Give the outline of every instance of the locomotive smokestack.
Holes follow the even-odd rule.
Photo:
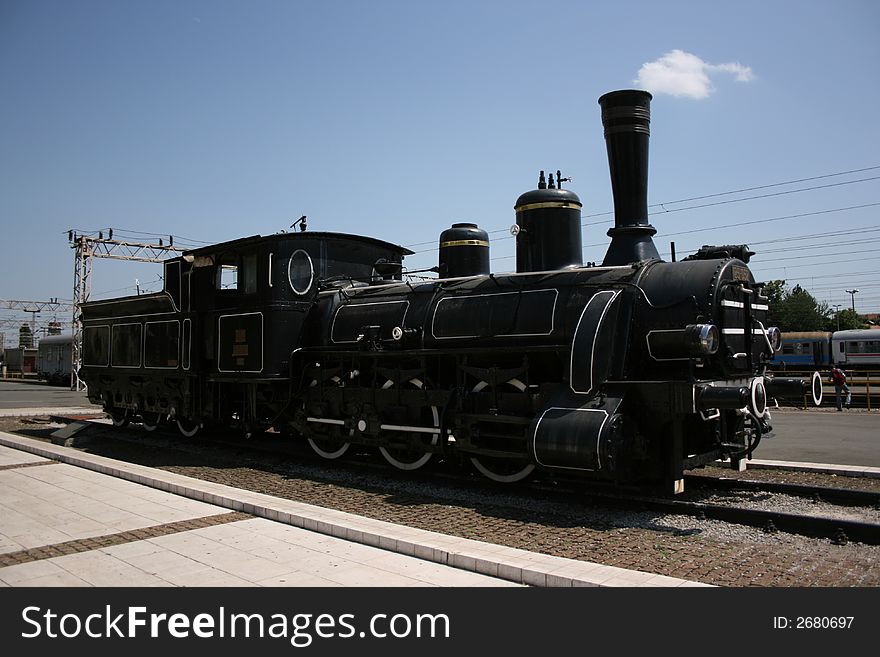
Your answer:
[[[604,266],[621,265],[654,258],[660,259],[652,238],[657,230],[649,223],[647,205],[648,156],[651,93],[638,90],[623,90],[605,94],[598,100],[601,107],[614,200],[615,226],[606,233],[613,239],[603,262]]]

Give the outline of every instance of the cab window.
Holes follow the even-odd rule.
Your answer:
[[[240,291],[245,294],[251,294],[257,292],[257,257],[254,253],[241,257],[227,256],[222,259],[217,269],[216,288],[222,291]]]

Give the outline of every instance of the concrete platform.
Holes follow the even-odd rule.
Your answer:
[[[648,573],[545,555],[403,526],[217,484],[81,452],[0,431],[0,586],[620,586],[705,586],[698,583]]]
[[[68,416],[84,415],[85,416],[103,416],[105,415],[102,409],[96,406],[75,406],[71,407],[48,407],[16,408],[0,409],[0,418],[5,417],[19,417],[42,416],[61,414]]]
[[[747,469],[770,469],[832,474],[840,476],[870,478],[880,478],[880,468],[856,465],[840,465],[823,463],[797,462],[779,460],[755,459],[747,462]]]

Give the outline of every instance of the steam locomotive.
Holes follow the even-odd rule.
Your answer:
[[[615,226],[607,232],[612,239],[601,267],[582,263],[581,201],[552,173],[515,201],[516,272],[491,273],[488,234],[473,224],[455,224],[440,235],[437,279],[409,280],[403,272],[404,247],[360,235],[304,231],[252,237],[192,250],[165,262],[163,292],[83,304],[82,380],[87,382],[90,401],[101,404],[119,426],[137,417],[148,430],[170,420],[188,437],[209,423],[237,428],[247,435],[270,427],[308,445],[324,459],[340,459],[352,446],[377,449],[392,467],[413,471],[439,459],[469,463],[490,480],[515,483],[539,471],[582,477],[623,488],[648,487],[674,493],[683,491],[683,470],[725,458],[736,468],[770,430],[767,396],[821,397],[821,381],[764,377],[768,362],[780,348],[780,331],[765,325],[768,303],[747,265],[751,253],[745,245],[706,247],[677,263],[660,260],[647,214],[648,149],[651,94],[625,89],[599,98],[614,196]]]

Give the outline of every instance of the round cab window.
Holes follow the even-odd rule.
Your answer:
[[[288,273],[289,282],[292,289],[296,294],[303,295],[307,293],[311,287],[313,280],[314,272],[311,258],[304,250],[297,250],[292,255],[289,262]]]

